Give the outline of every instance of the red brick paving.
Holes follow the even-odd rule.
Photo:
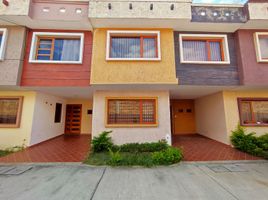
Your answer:
[[[39,144],[28,148],[23,151],[11,154],[7,156],[0,158],[0,163],[7,163],[34,162],[79,162],[83,161],[87,154],[89,149],[91,135],[81,135],[79,136],[61,136],[56,138]],[[205,137],[200,135],[194,135],[173,136],[173,145],[179,147],[183,148],[184,158],[185,161],[207,161],[230,160],[255,160],[262,159],[239,151],[235,149],[230,146]]]
[[[91,135],[81,135],[79,136],[61,136],[56,138],[36,145],[31,147],[27,148],[23,151],[11,154],[7,156],[0,158],[0,163],[6,163],[13,162],[11,163],[17,162],[15,163],[24,162],[79,162],[83,161],[87,154],[89,149]]]
[[[197,134],[193,135],[191,135],[173,136],[173,146],[181,147],[183,151],[185,161],[210,161],[231,160],[260,160],[261,158],[253,156],[235,149],[230,146],[216,141]]]

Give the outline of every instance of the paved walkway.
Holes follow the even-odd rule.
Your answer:
[[[91,136],[89,135],[81,135],[79,136],[61,136],[56,138],[39,144],[26,149],[23,151],[11,154],[5,157],[0,157],[0,163],[13,162],[80,162],[84,160],[87,154],[89,149]]]
[[[7,200],[102,200],[161,200],[165,199],[170,200],[216,200],[267,200],[268,194],[268,161],[240,162],[233,163],[228,162],[220,164],[202,163],[182,163],[178,165],[169,167],[147,168],[129,168],[91,167],[83,165],[20,165],[8,166],[0,165],[0,199]],[[4,175],[4,170],[8,171],[8,167],[14,168],[12,172],[18,172],[25,167],[33,167],[26,172],[16,175]]]
[[[246,153],[237,150],[228,145],[221,143],[203,136],[197,134],[195,135],[189,135],[177,136],[173,137],[173,145],[179,147],[183,149],[184,156],[184,160],[187,161],[207,161],[228,160],[258,160],[262,158],[255,157]]]
[[[90,147],[90,135],[81,135],[79,136],[61,136],[56,138],[39,144],[26,149],[26,150],[9,155],[5,157],[0,157],[0,163],[11,163],[34,162],[79,162],[83,161],[87,154]],[[173,145],[182,148],[184,153],[184,161],[206,161],[229,160],[255,160],[262,159],[239,151],[229,146],[210,139],[199,135],[192,135],[188,136],[177,136],[173,138]]]

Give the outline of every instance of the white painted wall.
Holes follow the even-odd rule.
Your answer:
[[[196,99],[195,102],[196,121],[197,133],[226,144],[229,144],[229,140],[227,136],[227,130],[225,112],[223,97],[223,92],[211,95]]]
[[[170,112],[169,91],[148,91],[138,92],[116,91],[97,91],[94,93],[93,104],[93,111],[92,132],[92,136],[96,136],[100,133],[105,130],[111,130],[113,131],[111,135],[114,143],[119,144],[137,142],[143,143],[144,142],[151,142],[160,140],[165,139],[167,135],[171,136],[170,116]],[[105,98],[108,97],[132,97],[130,96],[137,97],[158,97],[158,123],[159,123],[158,127],[149,127],[127,128],[124,127],[120,128],[105,128],[105,115],[106,117],[105,108]]]
[[[31,138],[30,145],[33,145],[44,141],[49,139],[60,135],[64,133],[65,120],[66,104],[65,100],[59,97],[54,96],[40,93],[37,93],[36,98],[34,110],[33,119]],[[55,111],[56,103],[62,103],[62,115],[61,122],[59,123],[54,123]]]

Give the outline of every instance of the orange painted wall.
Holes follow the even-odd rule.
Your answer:
[[[88,86],[90,83],[90,75],[92,52],[92,33],[88,31],[69,31],[47,30],[28,30],[26,45],[26,52],[25,52],[23,68],[21,84],[23,86]],[[85,36],[84,39],[84,43],[83,64],[57,64],[29,63],[29,57],[33,32],[83,32]]]

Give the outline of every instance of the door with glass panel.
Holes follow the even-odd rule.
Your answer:
[[[80,104],[67,104],[66,109],[66,115],[65,130],[65,134],[76,135],[81,133],[81,125],[82,109],[82,105]]]

